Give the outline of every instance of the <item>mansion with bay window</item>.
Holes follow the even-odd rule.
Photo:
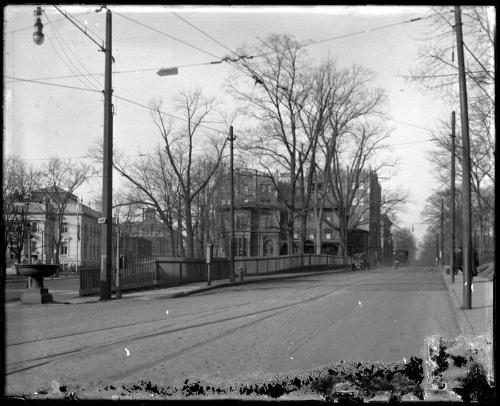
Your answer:
[[[286,229],[287,211],[283,199],[270,176],[253,170],[237,169],[234,174],[234,217],[235,256],[268,256],[283,255],[287,253],[287,234]],[[376,173],[366,172],[366,179],[360,187],[360,202],[356,210],[359,224],[348,236],[348,255],[364,252],[368,254],[370,263],[388,262],[392,257],[391,222],[387,216],[381,214],[381,189]],[[304,253],[316,253],[319,245],[321,253],[334,255],[338,255],[340,238],[338,232],[332,225],[338,224],[337,209],[331,203],[324,206],[320,227],[312,209],[307,210],[305,223],[307,227],[304,231]],[[219,185],[216,196],[218,220],[218,241],[214,241],[214,254],[220,257],[228,256],[230,244],[230,180],[228,176]],[[300,220],[297,219],[293,235],[294,245],[293,252],[297,251],[300,229]],[[282,181],[278,186],[282,191],[287,189],[287,181]],[[299,210],[301,205],[299,200],[296,205]],[[318,190],[321,191],[322,185],[318,184]],[[318,243],[318,235],[322,235]]]

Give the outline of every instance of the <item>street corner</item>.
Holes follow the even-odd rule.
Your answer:
[[[424,378],[423,386],[426,400],[449,400],[476,401],[483,402],[492,400],[494,387],[493,378],[492,336],[488,334],[476,336],[472,335],[461,335],[453,339],[445,339],[438,335],[434,335],[426,338],[424,350]]]

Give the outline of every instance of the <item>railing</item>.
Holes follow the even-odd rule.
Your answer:
[[[195,282],[207,281],[207,265],[205,259],[194,259],[178,257],[156,257],[138,261],[121,270],[121,287],[122,291],[145,288],[162,288]],[[244,275],[256,275],[303,269],[316,269],[321,268],[332,269],[344,267],[344,258],[329,255],[317,254],[292,255],[273,257],[235,257],[235,276],[242,270]],[[96,294],[100,293],[100,272],[99,267],[80,269],[80,296]],[[211,265],[211,280],[230,279],[230,261],[225,258],[213,258]],[[115,291],[115,274],[113,271],[112,280],[112,290]]]

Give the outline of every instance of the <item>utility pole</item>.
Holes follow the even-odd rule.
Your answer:
[[[459,73],[459,83],[461,114],[462,146],[462,158],[463,164],[462,164],[463,222],[462,248],[463,252],[463,309],[471,309],[471,293],[472,275],[471,271],[472,259],[471,251],[472,246],[471,241],[471,196],[470,173],[470,151],[469,128],[467,97],[463,44],[462,24],[460,6],[455,6],[455,26],[457,42],[457,54]]]
[[[81,239],[80,220],[79,215],[80,217],[80,206],[81,204],[79,200],[77,202],[77,229],[76,248],[76,272],[78,275],[79,265],[79,242]]]
[[[442,270],[444,266],[444,202],[442,197],[441,202],[441,212],[440,233],[440,266]]]
[[[452,132],[451,135],[451,251],[450,260],[451,280],[453,284],[454,282],[455,258],[455,193],[455,111],[452,112],[451,121]]]
[[[120,250],[120,228],[119,219],[117,216],[116,225],[116,239],[117,243],[116,250],[116,276],[115,280],[116,290],[116,299],[120,299],[122,297],[121,290],[121,283]]]
[[[230,210],[230,228],[231,226],[230,235],[230,282],[235,282],[235,258],[234,251],[235,247],[234,240],[234,233],[235,229],[234,224],[235,217],[234,210],[234,200],[235,196],[234,189],[234,154],[233,143],[235,138],[233,135],[233,126],[230,126],[229,136],[230,146]]]
[[[104,218],[104,222],[101,227],[101,261],[100,284],[100,300],[111,300],[112,260],[112,167],[113,145],[113,123],[112,100],[112,17],[110,9],[106,11],[106,33],[105,56],[105,78],[104,101],[104,123],[103,146],[103,178],[102,201],[102,214]]]

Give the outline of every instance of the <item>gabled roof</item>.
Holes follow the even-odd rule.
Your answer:
[[[70,193],[63,189],[56,186],[49,186],[49,187],[37,189],[32,192],[32,197],[41,196],[49,196],[54,195],[65,196],[69,195],[69,200],[71,200],[78,201],[78,197],[74,194]]]

